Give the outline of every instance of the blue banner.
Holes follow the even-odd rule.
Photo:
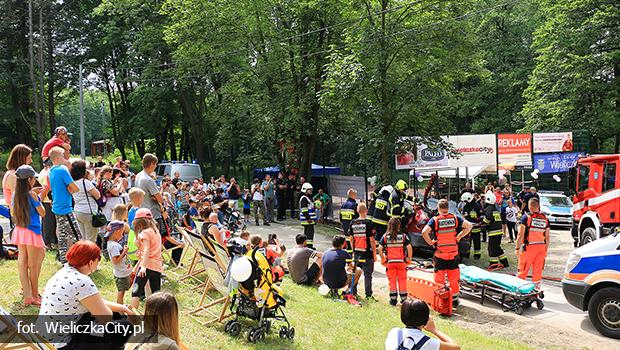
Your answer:
[[[541,174],[561,173],[568,172],[570,168],[575,166],[579,157],[585,154],[581,152],[571,152],[569,153],[561,153],[539,154],[534,154],[533,157],[534,169],[538,169]]]

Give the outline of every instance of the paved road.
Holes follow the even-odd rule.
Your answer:
[[[600,336],[590,323],[586,314],[566,303],[559,282],[544,282],[545,298],[545,309],[540,311],[535,309],[528,310],[520,316],[510,312],[504,312],[496,305],[489,301],[482,307],[475,298],[464,297],[462,304],[452,318],[459,325],[493,336],[500,336],[528,343],[539,348],[602,349],[620,348],[620,342]],[[572,238],[567,230],[552,230],[553,244],[544,274],[561,278],[567,254],[572,250]],[[252,234],[258,234],[265,238],[271,233],[276,233],[281,242],[288,247],[293,247],[295,236],[302,231],[297,221],[289,219],[282,223],[274,223],[270,226],[255,226],[251,223],[248,229]],[[387,299],[387,281],[384,268],[380,264],[376,264],[373,277],[375,293],[378,297]],[[322,251],[331,247],[331,238],[320,234],[315,237],[315,246]],[[417,271],[410,274],[431,279],[432,274]],[[0,222],[7,233],[8,221],[1,217]],[[0,203],[4,202],[0,195]]]

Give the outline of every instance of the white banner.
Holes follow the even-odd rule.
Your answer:
[[[534,153],[545,153],[564,152],[568,152],[573,151],[573,143],[572,132],[563,132],[559,133],[533,133],[533,149]]]
[[[431,147],[425,144],[417,144],[413,149],[405,153],[395,155],[395,166],[397,170],[404,169],[414,169],[444,168],[449,166],[449,160],[447,155],[447,151]],[[448,136],[442,136],[442,141],[448,141]]]
[[[449,161],[450,168],[480,166],[496,165],[496,134],[485,134],[483,135],[471,135],[449,136],[448,139],[453,146],[456,152],[461,154],[459,158],[451,158]]]

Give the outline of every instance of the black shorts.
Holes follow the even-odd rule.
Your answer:
[[[250,215],[251,213],[251,212],[250,208],[243,208],[243,214],[246,215]]]
[[[319,266],[315,263],[310,266],[310,267],[306,272],[307,281],[303,284],[308,285],[313,285],[318,277],[320,270]]]
[[[459,256],[457,256],[452,260],[445,260],[434,256],[433,258],[434,262],[434,271],[436,272],[440,270],[448,270],[459,269]]]

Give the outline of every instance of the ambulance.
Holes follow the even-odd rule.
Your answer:
[[[596,240],[576,249],[569,255],[562,284],[563,293],[569,304],[583,311],[587,311],[591,322],[598,331],[605,336],[613,338],[620,339],[620,228],[616,228],[614,232],[601,239]]]

